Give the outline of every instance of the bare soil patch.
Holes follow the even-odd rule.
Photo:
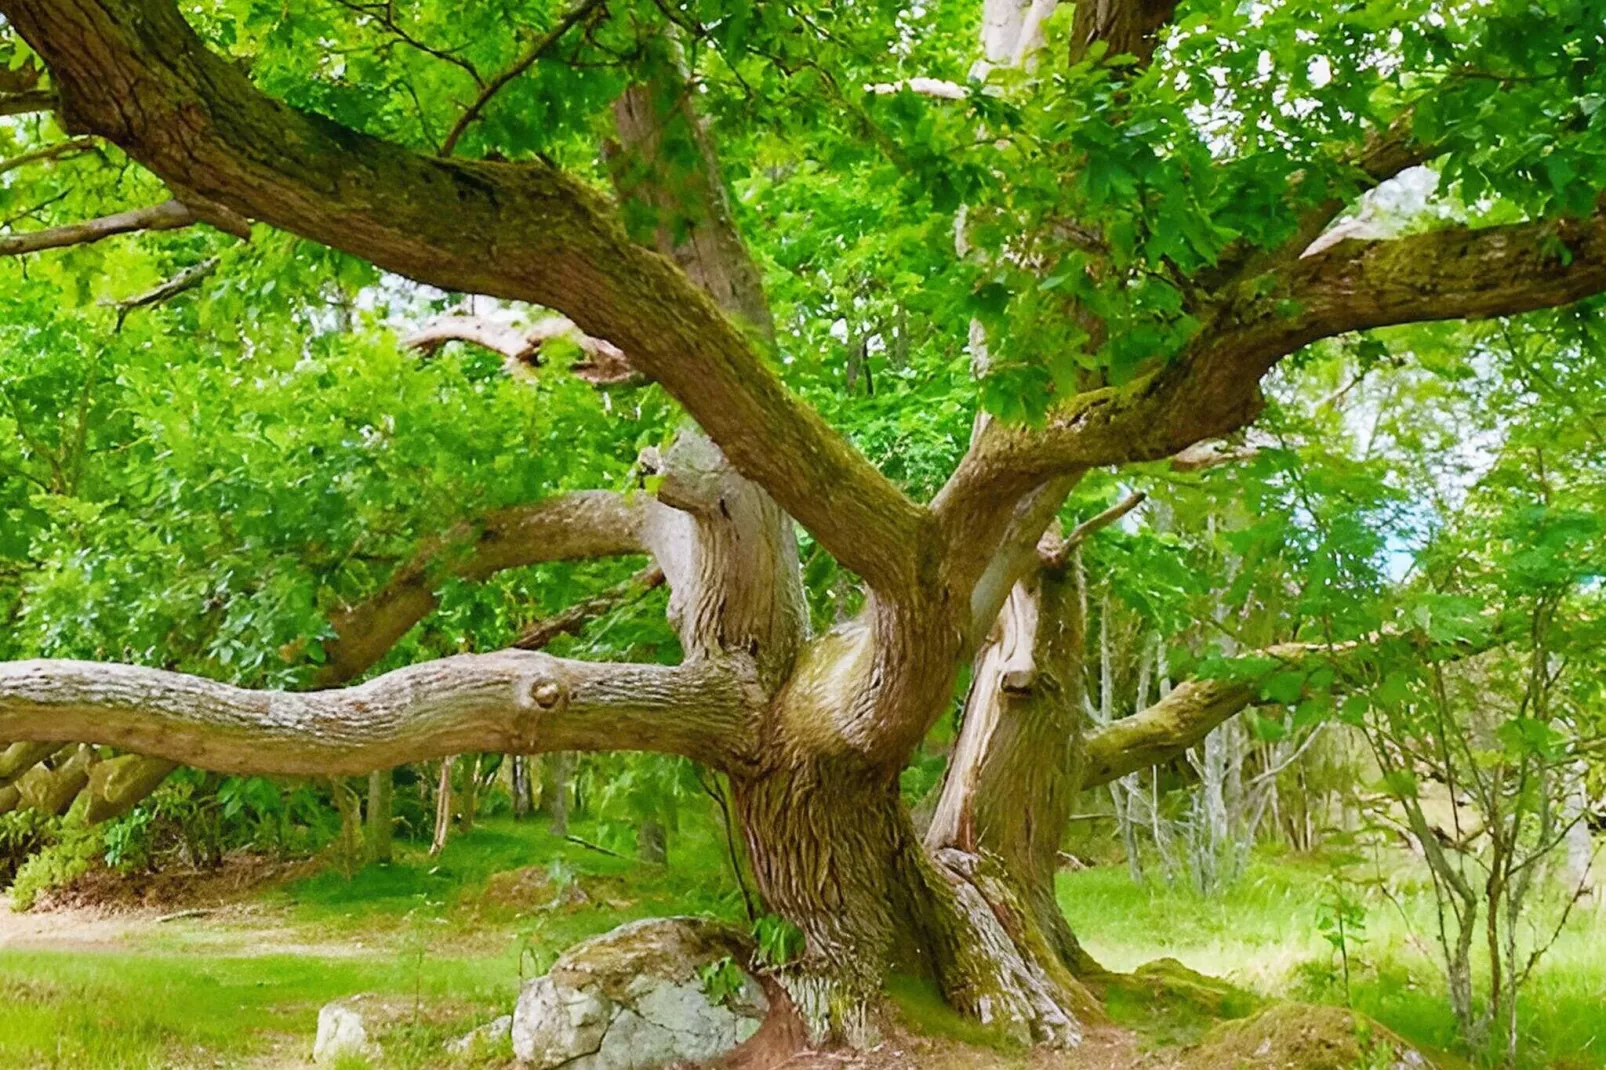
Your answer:
[[[264,890],[316,872],[322,863],[317,859],[283,860],[246,852],[235,852],[224,857],[219,867],[203,869],[167,865],[158,871],[124,874],[98,866],[63,887],[40,893],[35,910],[92,909],[111,911],[137,909],[172,912],[198,908],[213,908],[246,900]]]

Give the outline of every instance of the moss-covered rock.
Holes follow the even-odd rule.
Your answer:
[[[670,918],[631,923],[568,950],[547,975],[529,983],[519,997],[512,1026],[513,1048],[521,1061],[540,1070],[635,1070],[712,1060],[729,1053],[756,1033],[769,1011],[769,1000],[749,968],[752,947],[739,931],[701,918]]]
[[[1437,1065],[1416,1047],[1364,1015],[1341,1008],[1279,1002],[1244,1020],[1225,1022],[1210,1031],[1182,1062],[1190,1070],[1429,1070]]]

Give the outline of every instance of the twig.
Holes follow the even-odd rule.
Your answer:
[[[478,70],[472,62],[448,50],[433,47],[417,39],[400,26],[389,9],[389,5],[383,3],[365,4],[350,0],[334,0],[338,5],[358,15],[372,19],[388,31],[398,40],[422,53],[459,67],[470,75],[478,86],[485,84]]]
[[[27,152],[0,162],[0,175],[28,165],[93,150],[95,146],[95,140],[90,137],[79,137],[60,142]]]
[[[1043,554],[1044,566],[1055,569],[1064,569],[1069,562],[1071,554],[1094,534],[1129,513],[1148,498],[1146,492],[1134,492],[1120,502],[1080,524],[1055,547]]]
[[[500,90],[526,70],[559,41],[567,31],[603,4],[606,0],[583,0],[562,17],[554,27],[535,42],[528,51],[511,66],[484,85],[478,97],[458,120],[443,143],[439,155],[443,157],[451,156],[464,133],[479,117],[484,109]]]
[[[563,839],[599,853],[630,861],[629,857],[573,835],[566,835]]]
[[[135,310],[162,302],[195,287],[215,270],[221,261],[218,257],[213,257],[184,269],[154,288],[141,294],[113,303],[117,311],[116,328],[120,330],[128,314]]]
[[[662,569],[655,565],[640,571],[625,581],[591,598],[581,601],[553,616],[537,621],[526,629],[512,645],[516,649],[541,650],[562,634],[576,634],[593,619],[662,585],[665,579]]]

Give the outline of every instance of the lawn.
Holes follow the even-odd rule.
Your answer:
[[[709,914],[739,922],[745,912],[714,825],[689,819],[673,841],[670,866],[651,866],[549,835],[543,824],[498,818],[451,842],[439,859],[405,845],[392,865],[366,868],[349,879],[333,867],[211,913],[162,923],[146,918],[114,940],[46,942],[0,950],[0,1067],[129,1068],[247,1067],[268,1070],[306,1065],[319,1007],[330,1000],[367,992],[383,1025],[385,1068],[505,1065],[505,1052],[448,1059],[441,1044],[508,1010],[523,978],[542,970],[563,947],[631,919],[677,913]],[[1262,856],[1226,894],[1209,899],[1162,883],[1135,886],[1121,865],[1061,874],[1060,903],[1092,953],[1109,967],[1123,971],[1166,956],[1263,996],[1343,1004],[1347,998],[1334,952],[1316,925],[1330,871],[1319,859]],[[1398,905],[1380,896],[1366,900],[1364,943],[1352,944],[1349,1001],[1408,1039],[1431,1048],[1453,1047],[1452,1024],[1431,959],[1431,906],[1419,884],[1398,880]],[[1527,1066],[1606,1067],[1606,927],[1593,907],[1577,915],[1536,975],[1523,1006]],[[1111,1012],[1154,1044],[1188,1042],[1196,1034],[1154,1021],[1116,1001]],[[575,835],[592,840],[596,831],[579,822]]]

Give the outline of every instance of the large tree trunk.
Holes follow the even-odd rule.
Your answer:
[[[1078,591],[1062,570],[1046,571],[1017,583],[988,643],[979,654],[958,741],[926,839],[927,848],[954,868],[992,873],[983,895],[1001,912],[1012,907],[998,899],[1012,899],[1022,911],[1026,942],[1050,954],[1055,964],[1084,976],[1100,970],[1075,939],[1057,903],[1054,884],[1065,826],[1080,785],[1081,723],[1085,621]]]
[[[783,981],[816,1040],[832,1036],[860,1045],[875,1035],[870,1014],[889,970],[932,978],[952,1006],[1022,1041],[1076,1044],[1095,1003],[1069,973],[1021,942],[1031,937],[1021,918],[997,909],[975,890],[987,877],[963,870],[967,862],[928,856],[898,793],[896,777],[858,766],[852,759],[813,759],[751,779],[733,778],[734,794],[759,888],[770,908],[801,928],[807,943],[804,955],[783,971]]]

